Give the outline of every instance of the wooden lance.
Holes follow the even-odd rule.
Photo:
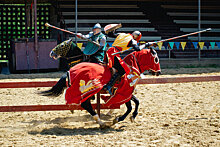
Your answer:
[[[72,34],[77,36],[77,37],[90,42],[98,46],[100,46],[98,43],[89,39],[88,39],[76,34],[76,33],[63,29],[60,28],[49,24],[50,23],[45,23],[46,28],[47,27],[50,27],[64,32]]]
[[[170,38],[158,41],[153,42],[149,42],[144,44],[140,46],[140,49],[142,49],[146,47],[151,46],[160,42],[164,42],[172,40],[181,38],[197,34],[205,32],[211,31],[211,28],[210,28],[203,30],[187,34],[183,35]],[[120,54],[130,51],[134,50],[135,49],[131,48],[130,49],[122,51],[115,53],[111,54],[113,55]]]

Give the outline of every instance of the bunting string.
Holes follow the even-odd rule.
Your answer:
[[[192,49],[199,49],[203,50],[207,49],[205,50],[214,49],[220,49],[220,42],[159,42],[157,43],[158,47],[159,48],[155,48],[160,50],[165,49],[172,49],[170,50],[175,49],[179,50],[182,49],[183,51],[187,48],[188,50],[189,48]],[[77,46],[81,49],[85,44],[83,43],[77,43]],[[113,42],[108,42],[108,46],[111,47],[112,47]],[[141,44],[146,43],[142,41],[142,42],[139,43]]]

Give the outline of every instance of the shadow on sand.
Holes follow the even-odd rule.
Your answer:
[[[58,117],[54,119],[50,120],[34,120],[27,122],[22,121],[22,123],[27,123],[33,126],[34,127],[41,124],[59,124],[71,122],[92,122],[94,121],[92,117],[90,116],[92,115],[87,114],[85,115],[79,116],[63,117]],[[106,121],[112,121],[114,118],[111,116],[103,114],[101,114],[101,120]]]
[[[46,129],[42,129],[44,130],[37,132],[39,131],[32,131],[28,132],[29,134],[34,135],[40,134],[41,135],[48,135],[65,136],[82,135],[98,135],[111,133],[115,131],[117,132],[121,132],[125,130],[121,129],[110,128],[102,129],[98,128],[100,127],[88,128],[82,128],[84,127],[76,128],[71,128],[57,127],[57,126],[52,128]]]
[[[40,131],[29,131],[28,133],[32,135],[38,135],[36,134],[47,135],[68,136],[71,135],[98,135],[103,134],[110,133],[113,131],[120,132],[124,130],[122,128],[124,127],[115,129],[114,127],[109,127],[105,129],[100,129],[90,115],[85,115],[81,116],[65,117],[59,117],[48,121],[46,120],[35,120],[28,122],[21,122],[23,123],[27,123],[31,124],[31,128],[47,124],[53,124],[57,125],[52,128],[46,128]],[[101,119],[108,124],[110,122],[112,122],[112,116],[104,115],[106,114],[101,114]],[[85,126],[84,127],[70,128],[76,126],[76,125],[71,126],[71,122],[77,123],[78,121],[79,123],[81,122],[85,124]],[[70,123],[70,126],[63,127],[62,124],[65,123]],[[95,127],[94,125],[95,123]]]

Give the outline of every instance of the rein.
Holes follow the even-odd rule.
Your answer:
[[[83,56],[84,56],[84,54],[80,55],[79,55],[72,57],[64,57],[62,58],[71,59],[77,58]]]

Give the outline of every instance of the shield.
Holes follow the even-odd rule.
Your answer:
[[[122,27],[122,24],[108,24],[110,25],[106,25],[104,28],[105,33],[108,34],[108,33],[113,31],[117,29]]]
[[[95,45],[90,42],[88,42],[84,50],[83,51],[84,54],[87,55],[92,55],[96,53],[98,50],[99,48],[100,47]]]

